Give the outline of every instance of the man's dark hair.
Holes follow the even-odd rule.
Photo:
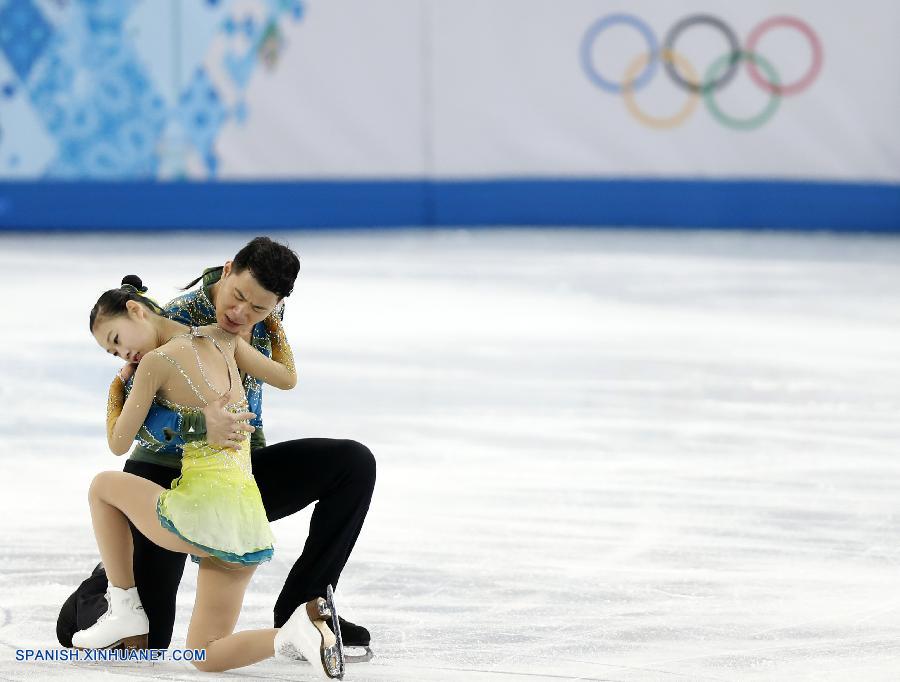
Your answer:
[[[292,292],[300,265],[298,256],[293,250],[265,236],[255,238],[246,244],[235,256],[232,263],[232,271],[237,274],[248,269],[261,286],[273,293],[280,299],[289,296]],[[185,286],[184,290],[191,288],[201,280],[202,276]]]

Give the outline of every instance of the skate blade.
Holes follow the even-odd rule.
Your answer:
[[[338,679],[342,679],[345,672],[345,656],[344,649],[337,610],[334,601],[333,587],[329,584],[326,588],[326,603],[332,619],[332,628],[336,642],[334,653],[335,659],[333,667],[333,671],[329,671],[329,676]]]
[[[370,647],[354,647],[344,646],[344,659],[346,664],[355,664],[369,662],[375,655]],[[363,653],[356,653],[355,649],[361,649]]]
[[[301,654],[293,658],[300,660],[306,660],[313,664],[313,668],[321,675],[327,679],[343,679],[344,670],[342,649],[340,648],[339,641],[334,632],[328,627],[328,620],[333,617],[333,610],[329,608],[325,599],[317,598],[306,603],[306,613],[310,627],[304,626],[303,633],[311,650],[314,646],[318,653],[318,660],[314,661]]]
[[[375,657],[374,651],[370,647],[366,646],[355,647],[345,645],[344,650],[344,660],[347,665],[363,663],[370,661]],[[295,652],[293,658],[298,661],[307,661],[301,652]]]
[[[336,638],[324,620],[312,621],[319,633],[321,639],[320,652],[321,660],[325,675],[329,678],[343,679],[343,671]]]

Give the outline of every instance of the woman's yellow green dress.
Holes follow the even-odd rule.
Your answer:
[[[157,503],[157,513],[162,526],[212,556],[227,562],[249,565],[267,561],[274,555],[273,538],[258,487],[252,474],[249,439],[245,439],[238,450],[216,448],[204,440],[189,442],[183,446],[181,476],[171,483],[171,488],[161,493]],[[155,351],[176,367],[202,402],[206,402],[178,361],[163,352]],[[181,412],[199,412],[198,408],[177,404],[158,396],[154,399],[165,407]],[[225,407],[236,414],[249,408],[245,399]],[[193,327],[187,338],[206,336]],[[221,353],[221,349],[214,338],[208,337]],[[199,562],[200,557],[192,555],[193,560]]]

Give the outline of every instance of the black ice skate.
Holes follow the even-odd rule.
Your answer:
[[[342,617],[338,617],[339,625],[341,631],[345,660],[347,664],[366,662],[370,660],[374,657],[374,653],[370,647],[370,633],[366,628],[348,621]]]

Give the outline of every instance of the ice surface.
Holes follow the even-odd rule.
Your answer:
[[[900,678],[900,382],[900,239],[885,237],[725,233],[721,232],[525,231],[283,233],[302,258],[301,278],[287,305],[286,328],[298,361],[301,382],[291,393],[266,390],[265,417],[269,442],[305,436],[350,437],[369,445],[378,459],[378,482],[371,512],[336,593],[344,616],[371,629],[377,659],[349,669],[346,680],[884,680]],[[16,648],[54,648],[57,608],[98,559],[85,496],[93,474],[122,465],[105,447],[105,391],[117,362],[95,347],[87,329],[88,312],[99,294],[133,271],[164,301],[206,266],[223,263],[253,234],[145,234],[0,236],[0,289],[3,293],[0,542],[0,679],[313,679],[308,668],[269,661],[224,675],[201,674],[185,663],[111,665],[15,662]],[[238,628],[270,627],[273,602],[306,537],[309,511],[275,524],[276,558],[256,571]],[[196,583],[196,567],[187,564],[173,645],[182,648]]]

